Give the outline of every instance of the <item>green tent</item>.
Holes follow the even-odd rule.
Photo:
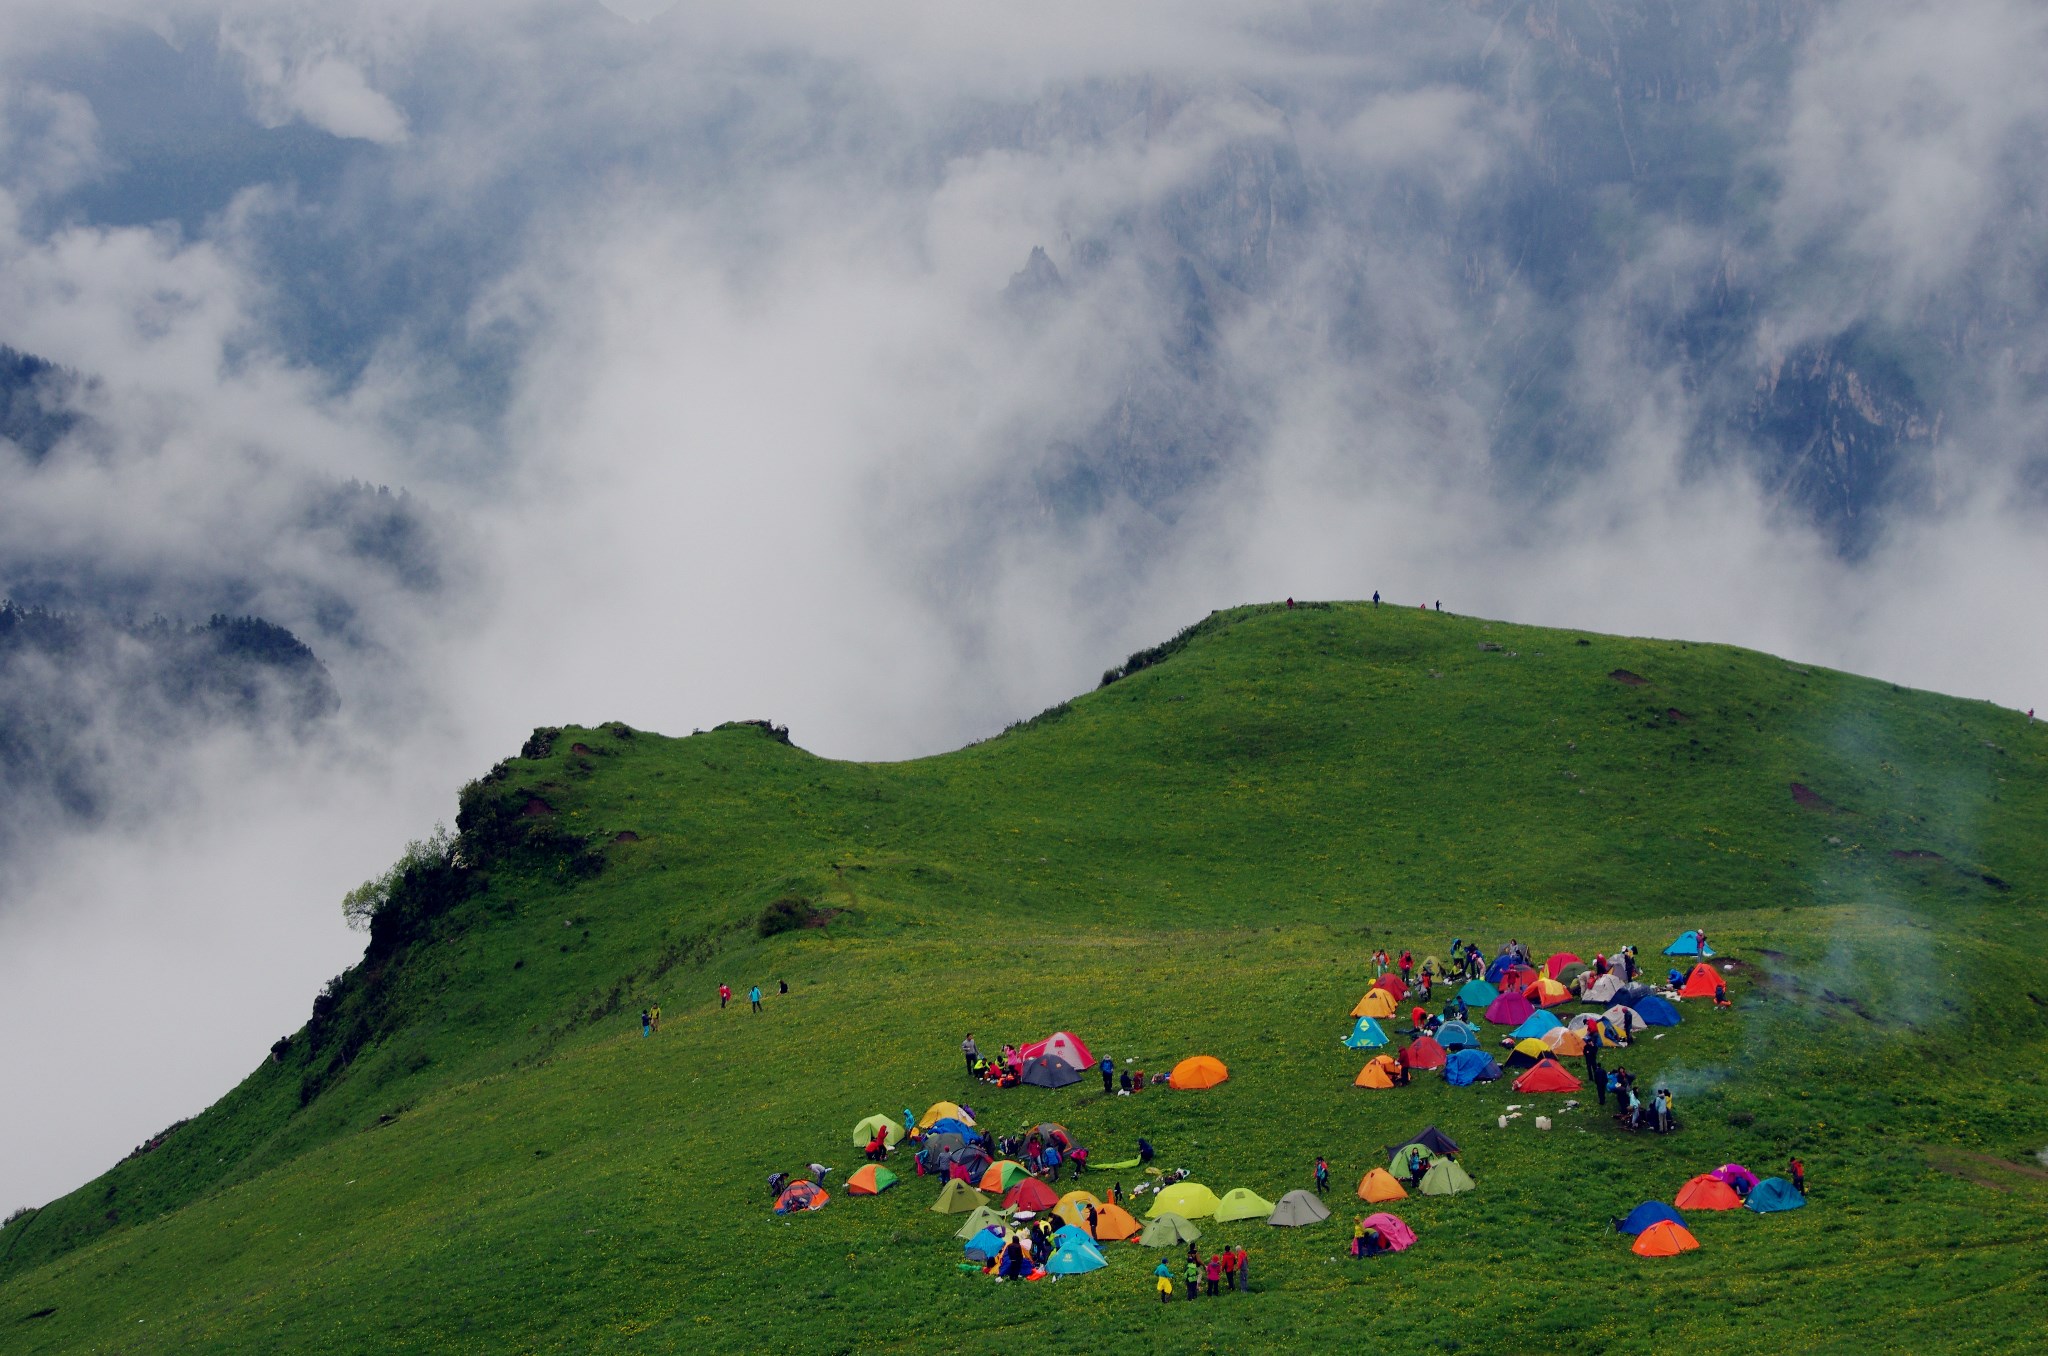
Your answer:
[[[1156,1194],[1153,1205],[1147,1213],[1147,1218],[1156,1218],[1170,1213],[1192,1218],[1213,1215],[1220,1203],[1214,1193],[1203,1184],[1191,1181],[1183,1181],[1162,1189]]]
[[[888,1115],[876,1114],[862,1120],[853,1128],[852,1143],[854,1147],[864,1148],[873,1138],[877,1130],[886,1127],[888,1132],[886,1142],[892,1149],[901,1139],[904,1132],[900,1122]]]
[[[964,1180],[955,1179],[948,1182],[931,1209],[934,1213],[957,1214],[972,1212],[977,1207],[986,1205],[987,1197]]]
[[[1005,1213],[986,1205],[982,1205],[973,1209],[954,1236],[961,1240],[970,1240],[985,1229],[992,1228],[1003,1230],[1009,1225]]]
[[[1420,1190],[1422,1194],[1437,1195],[1455,1194],[1474,1189],[1475,1181],[1454,1159],[1438,1156],[1421,1179]]]
[[[1247,1188],[1236,1188],[1227,1192],[1212,1214],[1218,1222],[1230,1222],[1247,1219],[1265,1219],[1273,1213],[1274,1205]]]
[[[1180,1243],[1197,1241],[1201,1235],[1199,1229],[1185,1217],[1171,1212],[1165,1212],[1151,1219],[1144,1228],[1138,1240],[1142,1245],[1150,1247],[1170,1247]]]

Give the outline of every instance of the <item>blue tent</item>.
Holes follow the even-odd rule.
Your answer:
[[[1005,1234],[992,1226],[978,1233],[965,1244],[964,1250],[970,1257],[979,1256],[983,1261],[993,1260],[1001,1251],[1005,1243]]]
[[[1495,1000],[1499,995],[1498,989],[1491,983],[1480,980],[1474,980],[1465,984],[1458,992],[1458,997],[1469,1007],[1483,1008]]]
[[[1648,1201],[1639,1205],[1615,1226],[1618,1231],[1626,1234],[1637,1235],[1654,1223],[1668,1221],[1686,1228],[1683,1216],[1673,1207],[1657,1201]]]
[[[1546,1010],[1538,1009],[1513,1030],[1509,1034],[1510,1038],[1517,1041],[1528,1038],[1536,1038],[1563,1025],[1561,1021]]]
[[[1461,1049],[1450,1055],[1444,1068],[1444,1080],[1453,1086],[1467,1086],[1477,1082],[1492,1081],[1501,1077],[1501,1068],[1486,1051],[1475,1048]]]
[[[936,1134],[953,1133],[961,1135],[971,1143],[976,1137],[974,1128],[965,1124],[953,1117],[944,1117],[935,1122],[929,1129],[928,1134]]]
[[[1434,1036],[1448,1051],[1478,1045],[1478,1036],[1475,1028],[1465,1023],[1453,1021],[1441,1024]]]
[[[1372,1017],[1361,1017],[1356,1020],[1353,1030],[1343,1039],[1342,1044],[1352,1049],[1381,1047],[1389,1044],[1389,1039]]]
[[[1499,955],[1490,963],[1485,973],[1486,982],[1497,985],[1506,971],[1520,964],[1519,957],[1512,955]]]
[[[1711,947],[1701,948],[1698,930],[1688,930],[1663,950],[1666,956],[1698,956],[1711,957],[1716,954]]]
[[[1744,1203],[1748,1209],[1762,1213],[1800,1208],[1807,1203],[1805,1199],[1785,1178],[1771,1177],[1758,1182],[1751,1190]]]
[[[1053,1238],[1056,1247],[1078,1244],[1093,1247],[1098,1246],[1095,1239],[1083,1228],[1069,1224],[1061,1227],[1055,1231]]]
[[[1680,1018],[1678,1011],[1672,1004],[1653,994],[1638,999],[1629,1005],[1649,1026],[1674,1026],[1679,1024]]]
[[[1046,1270],[1053,1275],[1067,1275],[1083,1273],[1102,1268],[1107,1265],[1105,1256],[1092,1241],[1083,1240],[1076,1242],[1067,1242],[1057,1248],[1045,1264]]]

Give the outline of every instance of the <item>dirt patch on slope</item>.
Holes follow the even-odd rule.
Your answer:
[[[571,754],[578,756],[587,757],[594,756],[594,751],[584,743],[577,742],[571,745]]]
[[[521,817],[532,818],[551,816],[557,813],[554,807],[537,795],[529,799],[521,811]]]
[[[614,834],[611,841],[615,843],[626,843],[640,841],[640,835],[631,830],[622,830]]]
[[[1790,792],[1796,803],[1803,807],[1831,814],[1842,813],[1841,808],[1820,795],[1802,783],[1792,782],[1790,786]]]
[[[2001,1159],[1993,1155],[1946,1146],[1922,1146],[1931,1167],[1948,1175],[2008,1194],[2023,1184],[2048,1184],[2048,1168]]]
[[[1940,854],[1931,850],[1921,849],[1893,849],[1890,853],[1891,857],[1904,861],[1939,862],[1946,859]]]
[[[1616,669],[1609,674],[1610,679],[1625,685],[1638,687],[1648,685],[1649,680],[1628,670],[1622,669]]]

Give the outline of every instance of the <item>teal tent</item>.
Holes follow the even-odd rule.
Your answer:
[[[1384,1047],[1389,1043],[1388,1037],[1372,1017],[1359,1017],[1349,1035],[1343,1039],[1342,1044],[1352,1049]]]
[[[1663,950],[1666,956],[1692,956],[1711,957],[1716,954],[1710,946],[1702,947],[1698,930],[1687,930]]]
[[[1805,1197],[1784,1178],[1770,1177],[1759,1182],[1752,1188],[1744,1202],[1749,1210],[1766,1213],[1800,1208],[1806,1204]]]
[[[1482,980],[1473,980],[1464,985],[1458,992],[1459,999],[1471,1008],[1483,1008],[1494,1001],[1499,995],[1499,990],[1492,984]]]

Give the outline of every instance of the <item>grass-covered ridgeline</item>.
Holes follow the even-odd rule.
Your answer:
[[[675,740],[611,725],[547,732],[464,794],[459,852],[401,882],[356,966],[290,1041],[209,1111],[81,1190],[0,1231],[0,1351],[563,1351],[1139,1349],[1640,1350],[1680,1333],[1731,1350],[2037,1350],[2047,1338],[2048,1147],[2048,734],[2014,713],[1727,648],[1527,628],[1388,606],[1340,604],[1223,612],[1110,683],[1000,737],[944,756],[885,766],[824,761],[752,724]],[[1252,1248],[1255,1294],[1161,1308],[1147,1288],[1153,1252],[1114,1244],[1109,1269],[1049,1285],[995,1285],[967,1271],[928,1180],[789,1220],[768,1213],[763,1177],[816,1158],[850,1172],[856,1119],[944,1098],[969,1102],[998,1130],[1054,1118],[1113,1160],[1143,1134],[1218,1192],[1243,1184],[1275,1199],[1327,1152],[1342,1193],[1336,1222],[1305,1230],[1219,1225],[1209,1236]],[[1730,957],[1731,1012],[1687,1002],[1682,1025],[1611,1059],[1675,1085],[1684,1131],[1643,1138],[1509,1087],[1354,1090],[1362,1055],[1340,1047],[1375,944],[1444,954],[1453,935],[1585,954],[1634,941],[1647,958],[1694,925]],[[1233,1077],[1208,1093],[988,1092],[961,1078],[958,1040],[1034,1039],[1059,1026],[1147,1070],[1196,1052],[1223,1057]],[[1695,1215],[1700,1251],[1664,1261],[1635,1258],[1606,1221],[1730,1159],[1773,1174],[1797,1151],[1809,1165],[1812,1205],[1784,1215]],[[1413,1251],[1361,1265],[1342,1257],[1358,1176],[1430,1121],[1459,1139],[1477,1191],[1396,1206],[1421,1237]],[[662,1006],[661,1035],[642,1040],[637,1012]],[[763,936],[763,915],[804,924]]]

